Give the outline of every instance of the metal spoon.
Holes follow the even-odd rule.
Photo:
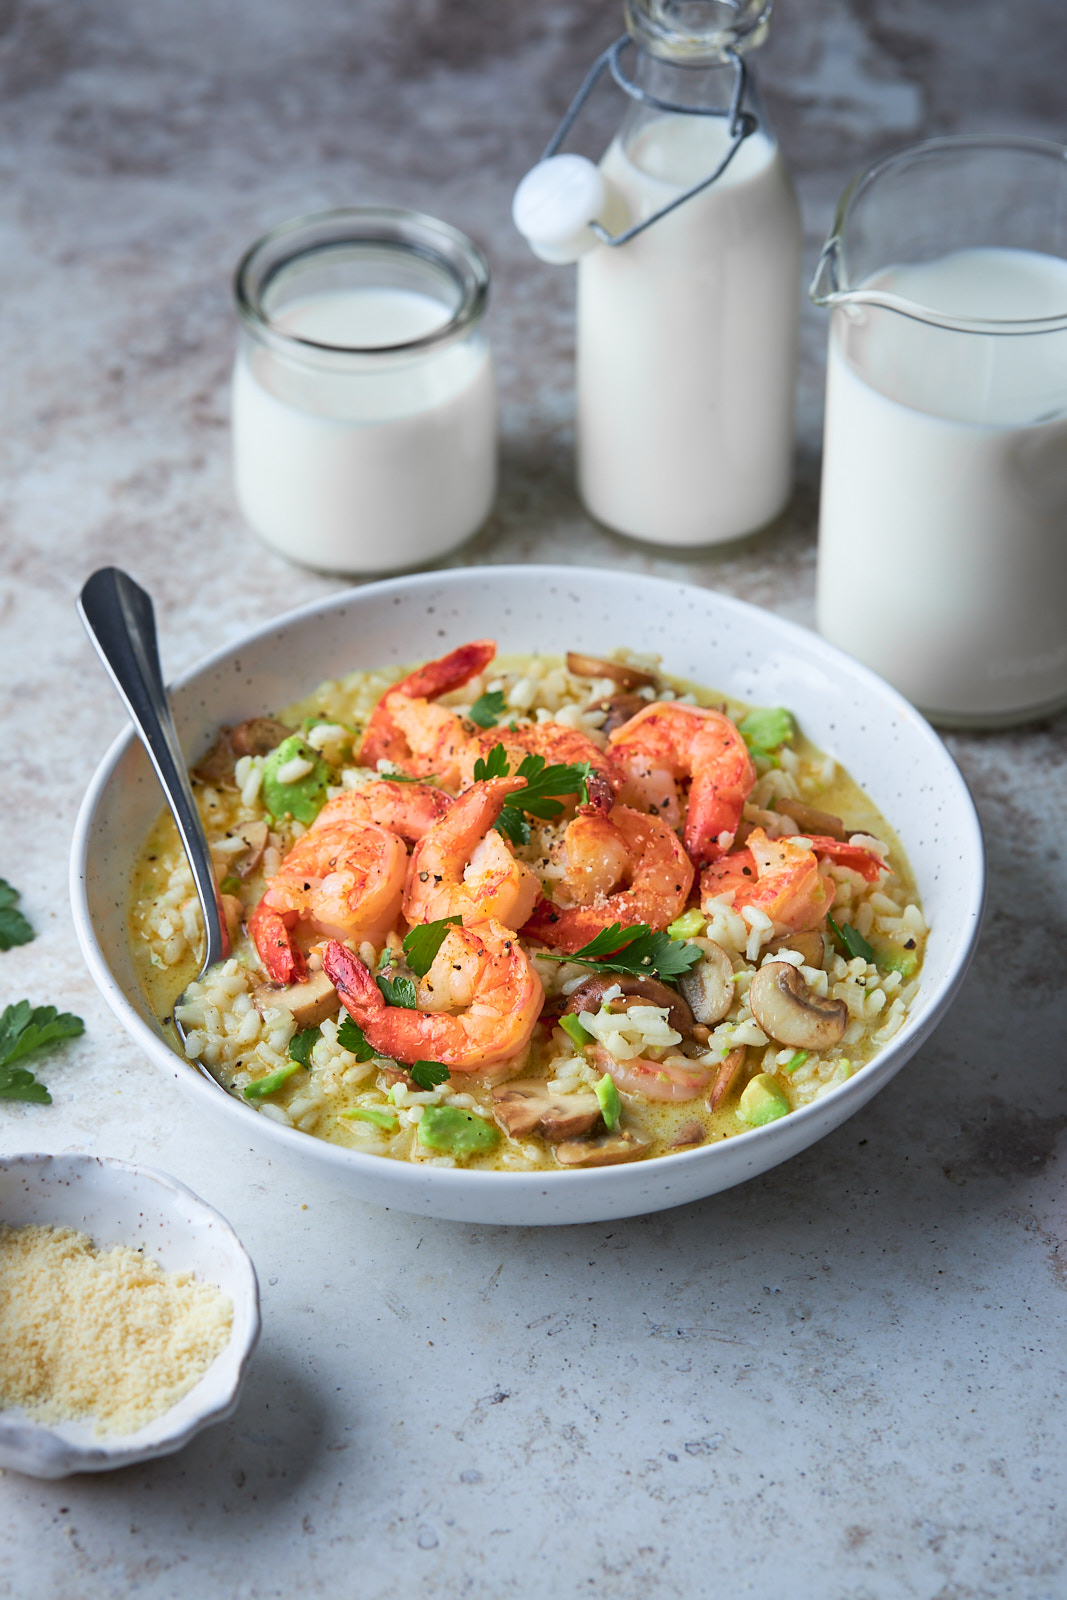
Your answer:
[[[82,588],[77,609],[95,648],[118,691],[157,774],[188,859],[202,911],[206,936],[205,956],[198,977],[230,955],[230,945],[209,848],[191,787],[161,673],[153,606],[150,597],[128,574],[112,566],[95,571]],[[184,992],[175,1002],[171,1015],[183,1043],[186,1035],[175,1013],[184,999]],[[218,1082],[202,1063],[193,1063],[213,1084]]]

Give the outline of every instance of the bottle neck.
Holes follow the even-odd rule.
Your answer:
[[[661,60],[697,65],[721,63],[727,58],[727,52],[746,52],[762,43],[767,33],[773,0],[623,0],[627,29],[640,48]]]
[[[636,153],[641,149],[646,128],[673,115],[666,107],[686,107],[689,114],[676,114],[685,134],[684,145],[703,152],[697,159],[713,167],[732,141],[730,112],[735,108],[741,67],[736,59],[694,65],[666,59],[638,46],[632,68],[632,80],[637,89],[651,99],[631,98],[618,137],[627,155],[642,167],[647,163]],[[773,142],[773,136],[752,69],[746,62],[741,95],[735,109],[756,121],[760,133]],[[687,172],[676,174],[678,182],[692,181]]]

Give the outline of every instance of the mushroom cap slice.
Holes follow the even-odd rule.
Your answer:
[[[790,817],[805,834],[812,834],[836,839],[843,842],[848,839],[849,833],[840,817],[797,800],[780,798],[775,804],[779,814]]]
[[[670,1142],[669,1149],[682,1148],[702,1143],[706,1135],[706,1130],[703,1123],[697,1120],[692,1120],[686,1122],[679,1128]]]
[[[556,1163],[567,1168],[588,1168],[616,1164],[637,1158],[649,1148],[649,1141],[629,1131],[617,1130],[595,1139],[579,1139],[564,1141],[555,1146]]]
[[[512,1137],[521,1137],[537,1132],[550,1142],[576,1139],[592,1130],[602,1119],[601,1107],[595,1093],[562,1095],[552,1093],[543,1079],[508,1081],[493,1090],[494,1117],[500,1127]]]
[[[811,1051],[823,1051],[838,1043],[845,1032],[849,1017],[848,1006],[842,1001],[819,998],[811,992],[797,968],[788,962],[769,962],[753,976],[748,993],[748,1002],[757,1023],[766,1034],[781,1044]]]
[[[621,727],[649,703],[640,696],[623,690],[602,699],[591,703],[589,709],[603,711],[605,715],[600,731],[606,735]]]
[[[727,952],[712,941],[704,960],[679,977],[679,988],[697,1022],[710,1028],[728,1013],[734,997],[734,970]]]
[[[658,683],[655,675],[639,668],[574,651],[568,651],[566,657],[567,670],[576,676],[609,679],[624,690],[632,690],[643,687],[653,687]]]
[[[623,996],[611,1003],[611,1010],[627,1010],[629,1004],[643,1004],[667,1009],[669,1026],[686,1038],[691,1037],[695,1018],[688,1003],[676,991],[656,978],[615,973],[594,975],[585,980],[572,992],[563,1013],[595,1012],[599,1010],[604,993],[613,988],[620,988]]]
[[[825,947],[822,933],[816,929],[790,934],[772,941],[767,948],[770,953],[775,954],[782,950],[790,950],[800,954],[805,965],[812,968],[822,968],[825,960]]]
[[[714,1112],[736,1081],[746,1057],[746,1046],[742,1045],[736,1047],[725,1056],[709,1093],[708,1109]]]
[[[340,1008],[340,1002],[335,987],[322,969],[310,973],[306,981],[284,987],[263,986],[254,991],[252,998],[256,1008],[261,1014],[273,1007],[280,1007],[290,1011],[299,1028],[304,1029],[320,1025],[325,1020],[335,1015]]]

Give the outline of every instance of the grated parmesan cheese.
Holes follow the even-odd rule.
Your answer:
[[[97,1432],[131,1433],[165,1412],[191,1389],[228,1342],[232,1321],[232,1302],[214,1286],[197,1280],[190,1271],[165,1272],[155,1260],[128,1246],[98,1251],[88,1236],[68,1227],[28,1226],[16,1229],[0,1223],[0,1409],[20,1405],[38,1422],[94,1419]]]

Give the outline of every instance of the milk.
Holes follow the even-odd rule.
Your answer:
[[[1048,710],[1067,699],[1067,332],[993,336],[935,328],[882,308],[835,309],[831,323],[818,573],[818,621],[821,633],[878,671],[938,720],[957,723],[1012,721],[1022,712]],[[1008,248],[957,251],[923,265],[891,267],[867,284],[952,315],[1000,319],[1033,318],[1067,313],[1067,261]]]
[[[621,532],[660,544],[699,545],[726,540],[753,531],[779,514],[790,494],[801,235],[795,197],[773,140],[759,131],[744,141],[726,171],[708,188],[620,248],[597,247],[579,261],[577,333],[577,438],[579,491],[591,514]],[[626,143],[614,140],[600,165],[624,225],[650,216],[713,170],[729,147],[727,123],[724,117],[665,115],[648,123]]]
[[[392,352],[388,348],[432,335],[450,320],[451,310],[431,296],[401,287],[344,288],[297,299],[271,315],[271,325],[289,338],[283,348],[243,333],[233,377],[234,483],[242,512],[263,540],[291,560],[321,569],[345,572],[377,572],[422,563],[450,550],[478,528],[490,511],[496,483],[496,400],[488,343],[478,329],[439,349]],[[343,347],[339,352],[301,350],[299,339]]]

